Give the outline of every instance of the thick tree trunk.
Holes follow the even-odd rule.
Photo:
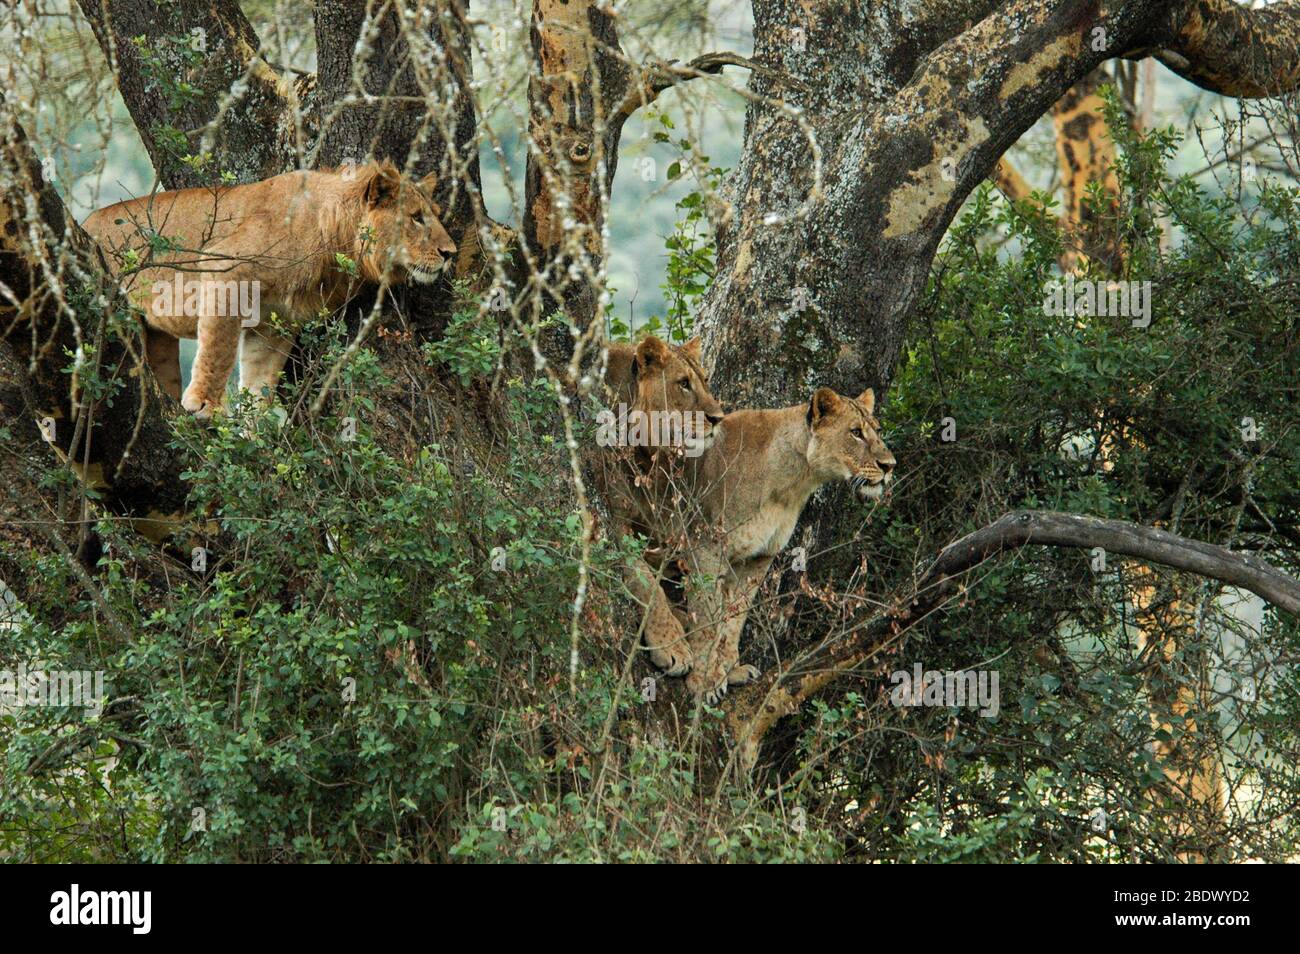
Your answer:
[[[751,84],[753,92],[801,108],[806,126],[787,116],[778,102],[751,103],[747,115],[745,151],[732,179],[734,216],[720,234],[718,277],[703,306],[706,346],[716,357],[715,375],[726,397],[748,406],[778,406],[823,384],[849,393],[888,386],[903,338],[907,316],[921,289],[938,243],[961,203],[1010,145],[1072,85],[1105,60],[1136,44],[1154,18],[1156,3],[1111,4],[1010,2],[927,54],[905,82],[914,54],[902,25],[883,31],[830,5],[811,13],[790,0],[762,4],[756,17],[755,60],[797,82],[783,87],[759,73]],[[880,69],[864,64],[859,51],[867,46],[880,50]]]
[[[210,184],[217,173],[228,171],[240,182],[254,182],[297,166],[297,138],[291,105],[295,98],[304,114],[310,114],[311,79],[282,76],[259,55],[259,40],[235,0],[186,0],[165,4],[117,2],[113,0],[77,0],[115,76],[120,91],[159,176],[168,189]],[[204,168],[179,161],[183,154],[197,155],[210,151],[213,162]],[[172,96],[177,84],[185,82],[194,92]]]
[[[321,0],[314,9],[318,56],[318,105],[321,130],[315,168],[362,162],[368,157],[388,158],[418,177],[437,171],[440,180],[439,199],[449,221],[467,224],[481,206],[479,160],[475,138],[476,118],[470,88],[472,77],[469,37],[462,0],[373,4],[341,0]]]
[[[370,158],[387,158],[416,177],[437,173],[435,196],[442,211],[442,221],[459,247],[453,269],[457,277],[479,284],[481,273],[497,264],[483,257],[485,235],[500,248],[510,247],[514,234],[487,218],[482,199],[472,82],[471,45],[464,0],[439,0],[433,3],[400,0],[384,3],[362,3],[351,0],[322,0],[315,7],[315,31],[318,51],[317,100],[319,140],[310,165],[318,168],[360,163]],[[409,328],[421,335],[438,335],[452,306],[449,286],[409,287],[393,291]],[[354,312],[369,310],[374,297],[363,296]],[[400,380],[412,374],[412,367],[389,369]],[[384,349],[385,359],[397,356]]]
[[[5,373],[0,386],[0,418],[22,442],[47,441],[89,482],[102,487],[111,506],[142,515],[151,509],[174,510],[185,494],[174,454],[166,446],[171,438],[170,417],[177,405],[160,392],[152,376],[140,376],[136,365],[142,346],[124,302],[106,273],[95,242],[71,219],[53,186],[42,178],[41,168],[10,108],[0,108],[0,134],[3,138],[0,172],[4,200],[0,205],[0,348],[5,352]],[[43,433],[37,422],[50,420]]]
[[[1108,80],[1102,69],[1096,69],[1087,75],[1054,104],[1051,111],[1056,134],[1056,150],[1062,182],[1062,218],[1066,233],[1067,249],[1060,264],[1065,271],[1080,270],[1086,260],[1092,260],[1108,273],[1118,275],[1122,267],[1122,252],[1114,219],[1119,188],[1115,168],[1116,152],[1113,138],[1108,133],[1102,110],[1103,104],[1099,89]],[[1086,202],[1089,183],[1099,183],[1109,203],[1109,210],[1093,210]],[[1111,213],[1109,222],[1104,211]]]

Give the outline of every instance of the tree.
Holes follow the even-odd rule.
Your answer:
[[[604,4],[534,0],[530,9],[523,210],[518,233],[491,220],[483,202],[478,145],[496,135],[478,88],[484,26],[468,0],[317,3],[314,9],[315,75],[277,64],[235,0],[180,1],[162,9],[129,0],[79,0],[161,184],[170,188],[259,179],[292,169],[387,157],[415,174],[439,171],[445,219],[458,244],[458,290],[402,291],[386,301],[364,298],[348,309],[345,348],[306,340],[296,374],[305,392],[293,410],[299,421],[351,408],[355,393],[334,393],[337,370],[318,375],[321,361],[365,375],[371,353],[377,370],[364,399],[382,452],[415,468],[429,444],[446,442],[467,468],[499,472],[510,462],[517,423],[497,384],[504,378],[534,378],[559,402],[542,416],[571,439],[579,425],[571,409],[591,389],[587,371],[604,333],[608,211],[625,121],[671,88],[709,81],[728,67],[748,71],[744,140],[738,164],[707,204],[716,241],[715,273],[697,315],[719,395],[739,406],[783,406],[804,399],[816,385],[886,394],[895,378],[939,250],[959,212],[996,171],[1005,152],[1049,109],[1071,126],[1070,96],[1093,99],[1103,63],[1152,57],[1205,90],[1241,97],[1281,96],[1300,85],[1300,5],[1289,1],[1254,10],[1229,0],[966,0],[906,6],[754,0],[754,55],[712,52],[684,64],[628,55],[620,38],[628,21]],[[170,448],[177,410],[141,372],[126,313],[116,309],[94,249],[43,177],[27,138],[40,134],[33,104],[5,99],[5,170],[3,406],[20,447],[9,487],[28,513],[57,514],[57,534],[29,545],[72,561],[92,602],[102,603],[88,521],[106,512],[143,521],[167,514],[192,535],[202,520]],[[779,760],[789,738],[767,738],[779,717],[798,711],[925,618],[970,567],[954,544],[886,610],[848,614],[830,634],[817,614],[802,614],[782,636],[791,651],[764,681],[732,695],[726,713],[738,751],[715,741],[715,770]],[[572,694],[586,597],[600,542],[577,451],[566,447],[553,472],[580,513],[569,676]],[[1179,538],[1124,551],[1239,584],[1268,577],[1265,596],[1294,614],[1292,580],[1266,566],[1196,560],[1205,545]],[[812,588],[852,579],[854,561],[832,492],[804,513],[806,547],[844,555],[819,562]],[[65,392],[57,383],[93,334],[92,386]],[[39,602],[28,560],[6,555],[0,570],[22,600]],[[1048,543],[1087,548],[1098,530],[1065,516]],[[143,578],[156,580],[180,544],[129,556]],[[82,482],[52,489],[41,482],[63,459],[80,460]],[[477,373],[434,377],[427,356],[462,370],[470,352],[488,357]],[[396,636],[390,657],[414,673],[428,662]],[[59,436],[57,460],[37,423],[55,405]],[[206,545],[236,561],[237,543],[228,532],[203,536]],[[1087,251],[1115,272],[1123,264],[1118,247]],[[1070,216],[1080,217],[1083,173],[1071,179]],[[551,754],[583,747],[558,729]],[[1111,529],[1123,538],[1150,540],[1150,531]],[[667,731],[670,715],[648,718],[653,731]],[[1033,528],[1058,518],[1027,516]],[[608,744],[613,713],[598,737]],[[989,521],[995,539],[1008,523]],[[599,772],[613,771],[606,748]]]

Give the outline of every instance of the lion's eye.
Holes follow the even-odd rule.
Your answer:
[[[420,225],[424,225],[424,216],[422,211],[417,211],[412,218],[415,224]]]
[[[690,391],[691,388],[689,378],[682,378],[678,383],[681,388],[686,391]]]
[[[855,428],[849,433],[857,439],[865,442],[865,437],[863,432],[861,428]]]

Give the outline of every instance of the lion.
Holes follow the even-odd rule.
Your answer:
[[[700,364],[700,342],[696,338],[680,346],[672,346],[651,335],[636,344],[609,344],[604,381],[609,409],[601,412],[605,434],[597,433],[598,442],[606,447],[594,469],[597,483],[619,533],[645,536],[651,544],[642,557],[625,567],[624,580],[633,597],[646,611],[644,638],[652,663],[670,675],[686,675],[690,659],[685,631],[663,596],[659,581],[664,541],[682,535],[680,478],[684,461],[707,452],[717,438],[724,411],[709,389],[707,376]],[[681,424],[676,430],[659,428],[639,433],[613,427],[621,412],[625,418],[636,412],[674,415],[665,419]]]
[[[316,315],[342,307],[359,282],[434,282],[457,249],[439,218],[441,211],[431,198],[435,177],[416,182],[385,160],[345,170],[293,171],[248,185],[183,189],[120,202],[93,212],[83,226],[106,250],[110,265],[144,313],[147,360],[163,389],[199,418],[208,418],[223,406],[226,383],[238,358],[240,388],[271,398],[297,332]],[[197,338],[198,348],[189,385],[181,395],[178,338]],[[262,320],[273,311],[280,321]]]
[[[741,410],[725,415],[711,448],[694,463],[688,482],[703,518],[686,553],[687,567],[713,581],[688,591],[687,618],[698,623],[689,636],[688,688],[714,706],[731,686],[745,684],[761,675],[757,667],[739,662],[739,641],[754,595],[777,554],[787,545],[806,502],[821,485],[834,480],[849,480],[860,502],[882,498],[897,461],[880,436],[872,388],[853,399],[826,388],[818,388],[807,403],[777,410]]]

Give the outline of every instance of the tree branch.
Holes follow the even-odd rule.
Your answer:
[[[1287,612],[1300,616],[1300,582],[1257,557],[1129,522],[1056,512],[1015,511],[945,547],[914,588],[914,595],[902,605],[897,604],[826,640],[796,658],[787,668],[770,674],[728,698],[728,726],[747,759],[753,761],[764,733],[782,717],[796,711],[801,704],[835,679],[881,650],[885,639],[899,636],[937,607],[953,589],[959,576],[990,558],[1027,545],[1091,549],[1099,547],[1108,552],[1157,563],[1246,589]]]
[[[1140,526],[1123,521],[1056,512],[1020,511],[1006,514],[993,523],[945,547],[922,583],[965,571],[987,557],[1013,547],[1031,545],[1104,549],[1108,552],[1141,559],[1244,588],[1292,614],[1300,615],[1300,582],[1253,555],[1235,552],[1223,547],[1191,539],[1158,529]]]
[[[626,119],[638,110],[654,102],[661,93],[691,79],[720,74],[724,66],[737,66],[755,73],[772,74],[769,70],[751,60],[729,51],[706,53],[682,65],[677,65],[676,61],[650,63],[644,67],[640,84],[628,92],[616,109],[616,114]]]
[[[1167,67],[1196,85],[1222,95],[1253,98],[1282,95],[1300,88],[1300,3],[1290,0],[1252,9],[1230,0],[1184,0],[1167,13],[1157,33],[1160,39],[1150,52]]]

